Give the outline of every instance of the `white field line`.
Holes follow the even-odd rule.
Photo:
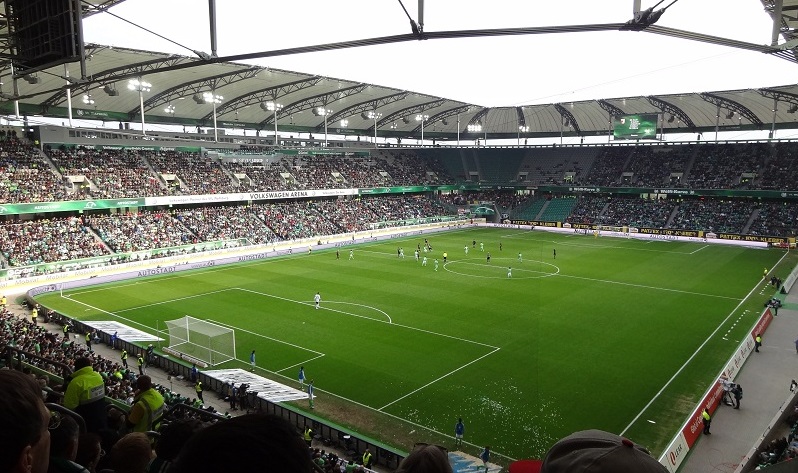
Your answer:
[[[112,316],[126,321],[132,324],[147,328],[153,330],[153,328],[149,326],[121,316],[113,312],[107,311],[83,302],[70,297],[69,300],[102,313],[104,313]],[[156,333],[159,332],[155,328]]]
[[[592,278],[568,275],[558,273],[557,276],[561,277],[599,282],[610,284],[614,284],[640,288],[670,292],[708,297],[732,300],[739,300],[738,298],[734,297],[701,293],[696,292],[650,286],[616,281],[604,280]]]
[[[525,267],[516,265],[512,270],[520,273],[532,273],[576,279],[587,280],[601,283],[622,285],[639,288],[671,292],[692,295],[733,300],[738,300],[738,298],[727,296],[709,294],[673,289],[645,285],[615,281],[598,279],[564,274],[559,271],[555,273],[544,271],[540,271],[532,269],[526,269]],[[471,265],[503,269],[503,266],[488,265],[487,263],[479,263],[461,260],[456,260],[457,263]],[[542,263],[537,260],[526,260],[526,263]],[[509,259],[507,258],[495,258],[498,259]],[[454,271],[446,270],[454,273]],[[446,269],[446,264],[443,268]],[[543,263],[548,265],[550,263]]]
[[[386,321],[351,313],[340,310],[322,307],[323,309],[349,316],[360,318],[374,322],[387,324],[393,326],[421,332],[465,342],[482,346],[483,346],[494,350],[500,348],[495,346],[480,342],[419,328],[401,324],[391,323]],[[304,305],[312,306],[313,303],[294,300],[266,293],[243,288],[233,288],[235,289],[277,299]]]
[[[491,355],[500,349],[498,347],[492,351],[473,360],[449,372],[406,394],[377,409],[379,412],[397,402],[402,400],[451,375],[486,357]]]
[[[350,302],[336,301],[322,301],[322,303],[327,304],[341,304],[352,305],[366,308],[374,310],[383,314],[387,319],[389,324],[393,323],[391,318],[386,312],[374,307],[363,304],[354,303]]]
[[[107,287],[103,287],[81,291],[69,292],[70,296],[79,295],[86,293],[110,290],[114,290],[125,287],[154,283],[158,283],[165,280],[185,278],[195,275],[199,273],[205,274],[220,271],[227,271],[238,268],[242,264],[247,264],[253,266],[257,266],[279,262],[283,261],[285,256],[291,255],[276,255],[268,259],[260,261],[244,262],[238,262],[210,268],[197,268],[199,269],[179,273],[173,276],[167,276],[155,277],[126,284],[114,284]],[[301,258],[312,256],[305,253],[295,254],[292,257]],[[265,253],[271,253],[269,250]]]
[[[298,251],[294,254],[288,254],[265,250],[264,253],[277,253],[268,259],[260,261],[244,262],[238,262],[211,268],[204,268],[200,271],[202,274],[220,271],[227,271],[237,268],[241,263],[253,266],[258,266],[282,261],[286,257],[302,258],[313,256],[303,252]],[[188,272],[179,274],[172,276],[166,276],[123,284],[115,284],[109,287],[105,287],[83,290],[84,291],[69,292],[70,297],[75,295],[106,290],[151,283],[158,282],[165,280],[183,278],[196,274],[193,270]],[[408,236],[407,238],[377,242],[362,243],[346,247],[356,250],[366,252],[358,248],[385,245],[387,241],[396,242],[411,240],[419,236]],[[442,232],[435,232],[442,234],[460,233],[473,230],[469,228]]]
[[[224,292],[229,291],[234,289],[232,288],[227,288],[199,294],[192,295],[173,299],[152,303],[134,307],[125,309],[120,309],[115,313],[121,313],[131,311],[133,311],[144,308],[149,307],[166,304],[178,301],[201,297],[212,294]]]
[[[721,321],[713,332],[709,334],[704,341],[673,375],[642,409],[623,430],[619,435],[624,435],[656,400],[698,354],[710,340],[713,337],[720,331],[722,326],[727,323],[732,316],[739,308],[757,289],[761,282],[760,280],[752,289],[727,316],[726,318]],[[788,254],[785,252],[781,259],[774,266],[778,265]]]
[[[270,340],[296,348],[311,352],[317,355],[324,356],[325,354],[321,352],[285,341],[271,337],[261,334],[245,329],[221,322],[210,319],[207,321],[223,326],[231,328],[253,335]]]
[[[690,255],[697,253],[697,252],[702,250],[708,247],[709,247],[709,245],[705,245],[689,253]]]

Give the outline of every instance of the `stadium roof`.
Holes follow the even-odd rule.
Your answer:
[[[411,91],[234,62],[225,62],[216,58],[175,55],[92,44],[86,44],[86,77],[82,77],[79,62],[55,66],[17,79],[20,114],[67,117],[67,83],[71,94],[73,115],[79,118],[138,123],[142,104],[146,123],[213,127],[214,109],[219,127],[274,130],[275,111],[268,104],[278,103],[277,126],[281,131],[323,133],[326,123],[329,133],[374,136],[375,122],[378,136],[454,139],[459,135],[462,139],[573,136],[607,135],[612,115],[661,113],[661,128],[674,133],[719,131],[770,129],[798,128],[798,85],[757,89],[720,91],[688,91],[678,94],[624,97],[508,107],[487,107]],[[777,3],[781,3],[782,33],[788,44],[797,21],[798,0],[761,0],[775,17]],[[5,100],[0,106],[6,114],[14,111],[11,75],[7,61],[0,73],[0,96]],[[689,33],[651,24],[643,31],[718,43],[722,38],[684,36]],[[84,18],[123,0],[82,0]],[[773,46],[727,44],[773,54],[795,61],[791,47],[774,52]],[[151,83],[151,89],[140,93],[128,88],[131,78]],[[203,94],[211,92],[222,97],[216,105],[206,103]],[[624,24],[588,25],[616,29],[629,29]],[[317,110],[327,110],[326,120]]]

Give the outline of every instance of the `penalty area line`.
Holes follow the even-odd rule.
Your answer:
[[[300,349],[322,356],[326,354],[302,346],[264,335],[245,329],[235,326],[221,322],[210,319],[206,321],[226,327],[252,335],[270,340]]]
[[[619,434],[622,436],[631,428],[663,393],[666,389],[680,374],[697,355],[730,319],[745,301],[749,299],[759,286],[759,281],[755,286],[738,304],[718,325],[707,337],[702,343],[694,352],[651,399],[632,420]],[[787,256],[786,252],[774,267],[778,265]]]
[[[463,365],[451,371],[404,395],[377,409],[379,411],[380,411],[408,397],[453,374],[481,360],[486,357],[491,355],[499,350],[499,348],[495,348],[495,349]]]

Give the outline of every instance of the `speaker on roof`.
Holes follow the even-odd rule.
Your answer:
[[[13,59],[24,71],[38,70],[55,65],[79,60],[83,43],[82,34],[80,0],[5,0],[5,11]]]

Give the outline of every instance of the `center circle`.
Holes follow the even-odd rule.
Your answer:
[[[509,264],[505,267],[504,264],[489,264],[485,262],[476,262],[479,260],[453,260],[449,261],[443,265],[444,269],[449,272],[460,275],[479,278],[496,279],[507,279],[505,270],[511,266],[513,270],[513,275],[511,279],[537,279],[549,277],[559,274],[560,268],[553,264],[537,260],[525,260],[522,262],[508,258],[493,258],[494,261],[498,259],[511,260],[510,263],[517,263],[517,265]],[[496,275],[489,275],[473,274],[452,269],[451,266],[458,265],[456,264],[478,266],[486,268],[492,272],[496,272]],[[548,266],[551,272],[534,269],[527,269],[529,265],[539,264]]]

